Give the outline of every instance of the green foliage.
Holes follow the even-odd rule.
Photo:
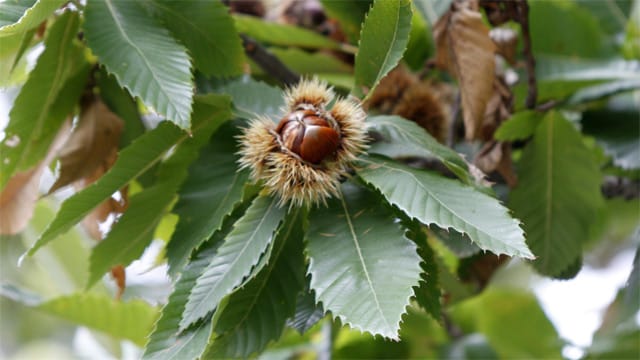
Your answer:
[[[147,15],[142,7],[136,2],[121,0],[89,0],[85,12],[86,20],[84,26],[85,36],[92,51],[105,66],[110,73],[114,74],[121,86],[127,88],[132,95],[139,97],[148,105],[152,107],[182,128],[189,129],[192,100],[191,77],[191,67],[186,50],[171,37],[166,29],[162,27],[158,21]]]
[[[82,49],[74,44],[73,40],[78,29],[79,19],[76,13],[67,12],[58,19],[49,32],[45,44],[45,49],[15,102],[10,114],[10,121],[5,131],[5,140],[0,145],[2,156],[0,164],[0,187],[4,187],[9,179],[15,172],[28,170],[44,158],[60,127],[73,108],[80,94],[88,70],[82,54]],[[67,61],[58,61],[61,57]]]
[[[413,293],[412,286],[418,283],[420,271],[419,265],[420,259],[417,254],[415,245],[404,237],[400,228],[392,222],[391,211],[376,205],[375,197],[371,193],[347,184],[342,189],[343,199],[330,200],[328,208],[318,208],[310,213],[310,228],[308,233],[309,273],[311,277],[310,287],[315,292],[317,301],[322,303],[324,309],[329,311],[343,322],[359,330],[381,335],[391,339],[397,339],[401,317]],[[386,271],[393,266],[393,274]]]
[[[365,161],[367,167],[357,171],[360,177],[383,194],[387,200],[405,213],[408,217],[416,219],[425,224],[435,224],[442,228],[451,228],[467,234],[480,248],[499,254],[529,258],[534,257],[525,244],[523,232],[517,220],[510,217],[507,210],[495,199],[470,187],[427,171],[423,171],[377,157],[372,157]]]
[[[269,44],[281,46],[293,46],[311,49],[340,49],[340,44],[316,33],[312,31],[290,25],[280,24],[264,21],[251,16],[235,15],[234,19],[239,32],[246,34],[258,40]]]
[[[359,44],[359,49],[355,61],[355,83],[352,93],[359,98],[370,96],[381,79],[398,64],[407,46],[411,24],[412,13],[410,0],[400,0],[398,1],[375,1],[363,24]]]
[[[597,211],[602,205],[602,196],[600,192],[601,175],[592,153],[585,147],[577,130],[559,113],[554,111],[547,114],[536,130],[532,141],[526,148],[520,163],[528,165],[521,167],[519,184],[511,194],[510,203],[518,217],[522,219],[524,228],[527,234],[527,243],[537,258],[533,263],[534,267],[543,274],[551,276],[559,276],[582,255],[582,245],[588,238],[589,227],[597,217]]]
[[[467,165],[463,159],[453,150],[441,144],[427,132],[415,123],[402,118],[398,116],[375,116],[367,118],[367,124],[370,130],[374,132],[374,138],[382,138],[374,142],[368,152],[383,155],[394,158],[407,158],[418,157],[435,158],[440,161],[457,176],[464,181],[469,183],[471,180]]]
[[[469,88],[428,58],[449,50],[442,42],[487,36],[468,19],[482,17],[485,26],[496,29],[490,3],[481,2],[479,13],[451,0],[285,2],[278,16],[243,16],[244,1],[10,0],[0,2],[0,87],[0,103],[11,103],[7,125],[0,136],[1,300],[3,355],[19,357],[42,332],[52,331],[58,343],[71,343],[72,323],[100,332],[99,342],[116,358],[123,356],[120,339],[144,347],[144,359],[247,358],[561,358],[564,343],[531,293],[498,286],[509,281],[527,287],[532,270],[551,278],[572,279],[586,264],[595,270],[629,247],[637,251],[631,276],[608,308],[591,346],[582,348],[586,358],[638,358],[638,227],[637,184],[640,166],[636,92],[640,89],[638,53],[638,1],[528,1],[538,100],[525,110],[530,68],[521,49],[526,32],[512,20],[505,26],[517,28],[516,65],[497,61],[495,84],[519,75],[515,85],[495,86],[476,139],[463,139],[464,124],[450,120],[469,109],[455,97]],[[367,152],[345,166],[340,193],[320,206],[286,207],[238,167],[239,136],[255,118],[270,118],[276,125],[286,114],[282,65],[305,78],[316,77],[329,83],[340,96],[350,96],[373,115],[366,118]],[[86,165],[99,171],[42,200],[39,192],[60,174],[56,142],[74,129],[89,97],[102,100],[125,127],[87,134],[94,145],[106,140],[114,157],[96,159]],[[123,196],[126,206],[101,225],[105,238],[97,244],[75,226],[111,197]],[[432,102],[419,99],[424,94],[441,103],[445,122],[432,125],[447,131],[447,144],[439,143],[408,110]],[[100,279],[115,265],[129,266],[123,301],[114,301]],[[380,86],[381,80],[398,64],[412,73],[406,80]],[[34,215],[20,234],[5,235],[5,222],[16,216],[26,219]],[[30,318],[33,310],[58,317],[64,323]],[[145,265],[154,281],[140,280],[137,258]],[[385,99],[379,108],[367,101],[375,90]],[[493,274],[510,257],[527,259]],[[462,46],[449,60],[476,54]],[[302,171],[325,167],[331,161],[302,167]],[[17,268],[18,253],[32,254]],[[427,119],[432,110],[418,109]],[[349,135],[341,132],[340,146]],[[152,304],[164,304],[160,313]]]
[[[176,38],[188,48],[195,67],[206,75],[225,76],[237,75],[241,73],[244,59],[244,53],[240,39],[235,29],[233,20],[228,13],[228,9],[220,2],[214,1],[199,0],[186,2],[180,2],[164,0],[154,0],[147,3],[156,12]]]
[[[265,196],[259,196],[252,204],[242,218],[237,221],[233,229],[220,247],[215,257],[197,281],[189,297],[180,325],[181,330],[202,318],[215,309],[226,294],[241,283],[245,277],[254,271],[253,267],[257,264],[260,257],[271,243],[273,234],[285,214],[285,210],[277,206],[277,199]]]
[[[297,293],[302,288],[303,282],[304,260],[302,253],[302,240],[303,228],[301,210],[295,210],[283,225],[274,241],[269,263],[243,287],[233,292],[219,308],[213,318],[214,330],[206,357],[213,358],[245,358],[258,351],[262,351],[269,341],[278,339],[283,331],[286,319],[294,313]]]
[[[483,294],[459,304],[454,309],[452,314],[455,320],[468,326],[472,329],[464,329],[478,331],[485,335],[490,345],[498,354],[500,358],[533,358],[560,359],[562,343],[551,323],[547,318],[533,295],[515,289],[499,288],[490,288],[485,290]]]
[[[65,2],[65,0],[11,0],[0,3],[0,37],[9,36],[24,33],[33,28],[38,26],[42,22],[46,20],[51,14]]]
[[[155,129],[141,136],[121,153],[118,160],[107,174],[102,177],[95,183],[72,196],[63,203],[60,210],[55,218],[47,227],[36,243],[28,250],[28,255],[32,255],[42,246],[68,231],[71,227],[77,223],[93,209],[132,180],[139,176],[161,159],[164,154],[173,146],[187,137],[180,129],[168,122],[163,122]]]

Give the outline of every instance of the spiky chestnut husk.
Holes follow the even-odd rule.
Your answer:
[[[253,180],[262,182],[269,193],[278,197],[280,205],[301,206],[324,204],[329,197],[338,195],[340,180],[346,173],[349,166],[366,148],[367,135],[364,122],[365,114],[358,102],[347,99],[336,99],[331,108],[327,109],[328,104],[335,98],[335,94],[327,84],[314,78],[302,81],[285,92],[285,100],[286,106],[283,110],[284,115],[279,125],[267,118],[261,117],[251,120],[250,124],[239,137],[240,143],[240,169],[249,168]],[[329,135],[316,137],[318,130]]]

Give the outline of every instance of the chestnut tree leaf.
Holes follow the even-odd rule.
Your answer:
[[[180,329],[185,329],[191,324],[206,316],[218,306],[221,300],[237,286],[241,284],[245,276],[249,275],[254,265],[258,263],[260,257],[267,249],[279,224],[285,216],[286,210],[277,205],[278,199],[266,196],[260,196],[255,199],[242,218],[238,220],[204,273],[198,279],[189,297],[180,325]]]
[[[64,4],[66,0],[16,0],[0,2],[0,37],[9,36],[26,32],[38,26],[52,14],[53,12]]]
[[[147,14],[138,2],[125,0],[88,0],[85,10],[84,34],[90,48],[110,73],[114,74],[120,85],[128,89],[132,95],[139,97],[146,105],[150,106],[183,129],[189,129],[193,94],[191,80],[191,69],[188,55],[184,47],[171,37],[167,29],[161,26],[154,18]]]
[[[390,203],[396,206],[408,216],[417,220],[426,225],[434,224],[442,228],[452,228],[465,234],[481,248],[499,254],[522,257],[532,259],[533,255],[525,243],[524,233],[519,225],[519,221],[510,216],[507,208],[500,204],[498,200],[456,180],[446,178],[433,172],[412,168],[394,161],[372,156],[362,162],[368,165],[358,171],[358,175],[366,182],[381,192]]]
[[[391,339],[397,339],[402,315],[420,279],[420,258],[416,252],[416,245],[404,236],[404,232],[394,220],[394,215],[388,208],[381,206],[376,196],[369,191],[346,182],[342,189],[343,197],[330,199],[327,207],[314,208],[310,213],[307,251],[309,259],[310,288],[315,292],[317,302],[322,303],[322,307],[353,328]]]
[[[511,192],[509,204],[523,221],[527,237],[527,243],[537,258],[532,264],[540,273],[550,276],[559,276],[573,264],[582,254],[582,245],[589,237],[589,227],[597,220],[598,210],[604,205],[600,187],[602,178],[597,161],[592,152],[584,144],[580,133],[556,110],[547,114],[536,129],[532,141],[526,146],[519,164],[527,164],[520,168],[518,186]]]
[[[358,51],[355,58],[355,83],[352,92],[355,96],[366,99],[373,91],[382,78],[397,65],[406,49],[408,43],[412,17],[411,2],[407,0],[387,1],[379,0],[374,2],[364,21],[361,32]]]
[[[82,54],[82,49],[72,42],[77,34],[79,19],[76,13],[64,12],[52,26],[45,41],[45,49],[38,59],[37,63],[16,99],[9,115],[10,120],[5,131],[5,136],[0,145],[0,188],[4,188],[9,178],[16,172],[30,169],[44,158],[58,130],[73,108],[84,86],[89,68]],[[66,61],[59,61],[62,57]]]

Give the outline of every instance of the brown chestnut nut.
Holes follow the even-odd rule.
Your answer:
[[[319,116],[313,110],[296,110],[283,118],[277,126],[276,131],[279,135],[284,146],[289,150],[298,155],[304,160],[313,164],[317,164],[335,152],[339,146],[340,136],[338,132],[329,124],[327,120]]]

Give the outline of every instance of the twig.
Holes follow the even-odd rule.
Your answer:
[[[283,83],[286,86],[295,84],[300,81],[300,76],[292,71],[275,56],[268,51],[253,39],[243,34],[241,34],[245,51],[250,58],[254,61],[267,73]]]
[[[526,107],[531,110],[535,107],[537,100],[537,88],[535,70],[536,63],[531,48],[531,39],[530,35],[528,13],[529,15],[529,6],[527,0],[523,0],[518,7],[518,15],[523,37],[523,54],[525,57],[528,79],[528,92],[526,100]]]

